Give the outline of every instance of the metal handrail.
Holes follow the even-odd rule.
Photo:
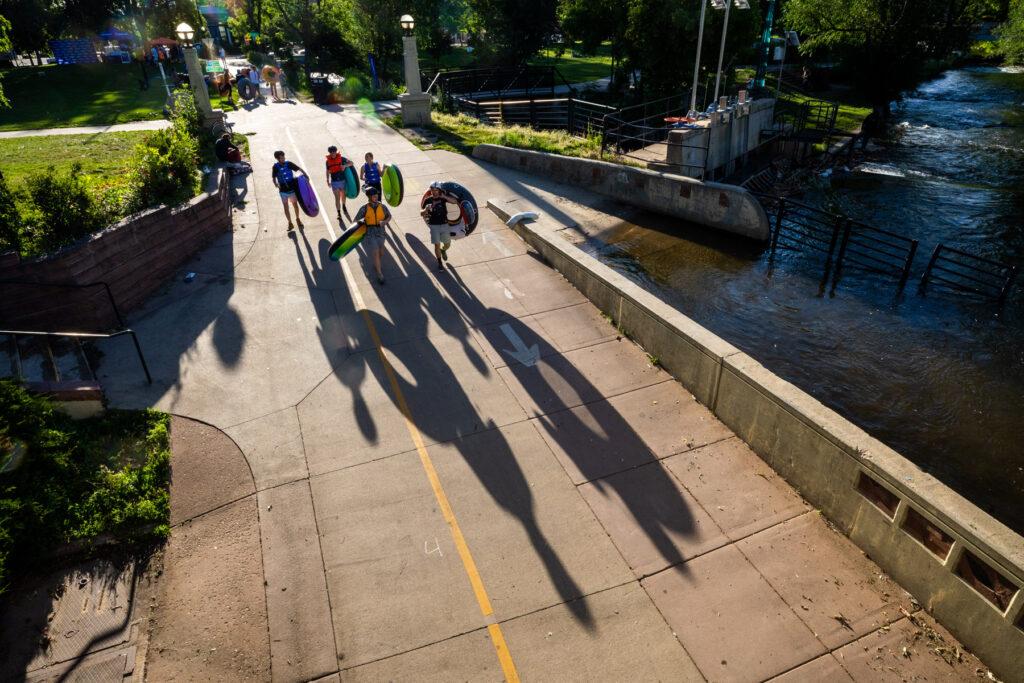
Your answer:
[[[110,303],[119,327],[124,328],[125,324],[108,283],[104,281],[100,281],[88,283],[55,283],[39,282],[27,280],[0,280],[0,285],[10,284],[11,285],[26,285],[38,287],[68,288],[73,289],[85,289],[93,287],[103,287]]]
[[[152,378],[136,335],[133,330],[127,328],[111,333],[56,332],[29,331],[23,330],[6,330],[0,329],[0,335],[49,337],[67,337],[79,339],[94,339],[113,338],[127,334],[132,338],[137,354],[149,384],[153,383]]]

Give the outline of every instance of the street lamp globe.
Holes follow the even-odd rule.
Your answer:
[[[401,27],[405,33],[405,35],[412,35],[415,24],[412,16],[408,14],[405,14],[400,17],[400,23]]]
[[[195,32],[191,26],[184,22],[182,22],[176,27],[175,31],[179,39],[188,47],[192,45]]]

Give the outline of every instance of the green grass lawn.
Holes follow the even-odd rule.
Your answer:
[[[60,171],[68,170],[76,162],[81,164],[84,172],[100,185],[111,185],[125,180],[127,170],[135,145],[143,142],[148,131],[134,131],[83,135],[35,136],[20,138],[0,139],[0,169],[12,189],[20,187],[29,175],[45,171],[51,165]]]
[[[611,65],[610,44],[603,44],[594,55],[573,57],[571,49],[567,47],[560,56],[556,56],[556,51],[552,49],[544,49],[528,62],[534,65],[555,66],[569,83],[587,82],[611,76]],[[445,69],[455,69],[472,68],[476,65],[474,55],[462,47],[458,47],[442,57],[439,63],[429,56],[423,56],[420,60],[421,70],[430,71],[438,68]]]
[[[493,144],[586,158],[601,158],[600,137],[584,138],[573,136],[563,131],[538,131],[522,126],[491,126],[464,114],[453,115],[434,111],[432,115],[432,125],[428,128],[439,138],[430,148],[447,150],[463,154],[471,154],[473,147],[479,144]],[[394,128],[402,128],[401,115],[384,120]]]
[[[11,130],[93,125],[106,125],[161,118],[166,94],[157,71],[151,70],[149,90],[140,90],[141,71],[139,65],[95,64],[91,65],[52,65],[40,67],[22,67],[4,70],[0,75],[6,95],[11,104],[11,109],[0,109],[0,130]]]
[[[567,47],[560,56],[556,56],[556,51],[552,49],[543,49],[537,56],[530,60],[530,64],[537,65],[554,66],[569,83],[577,83],[601,79],[611,76],[611,56],[609,43],[599,47],[595,55],[581,55],[573,58],[572,50]]]

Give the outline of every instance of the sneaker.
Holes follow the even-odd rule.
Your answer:
[[[444,261],[448,261],[448,257],[447,252],[450,245],[442,245],[440,249],[441,253],[441,256]]]
[[[302,220],[298,220],[296,221],[298,229],[303,230],[304,228],[304,224],[300,221]]]
[[[378,276],[378,278],[377,280],[379,285],[384,286],[385,284],[385,279],[382,277],[384,276]]]
[[[443,263],[441,258],[437,258],[437,266],[439,271],[441,271],[445,270],[445,267]]]
[[[342,215],[340,211],[338,211],[337,214],[337,220],[338,220],[340,224],[342,220]]]
[[[289,220],[287,227],[287,231],[290,232],[294,230],[294,226],[292,222],[290,221]]]

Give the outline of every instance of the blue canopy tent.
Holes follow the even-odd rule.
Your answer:
[[[99,37],[106,41],[119,43],[123,42],[132,43],[136,42],[135,36],[131,33],[126,32],[111,28],[100,33]]]

